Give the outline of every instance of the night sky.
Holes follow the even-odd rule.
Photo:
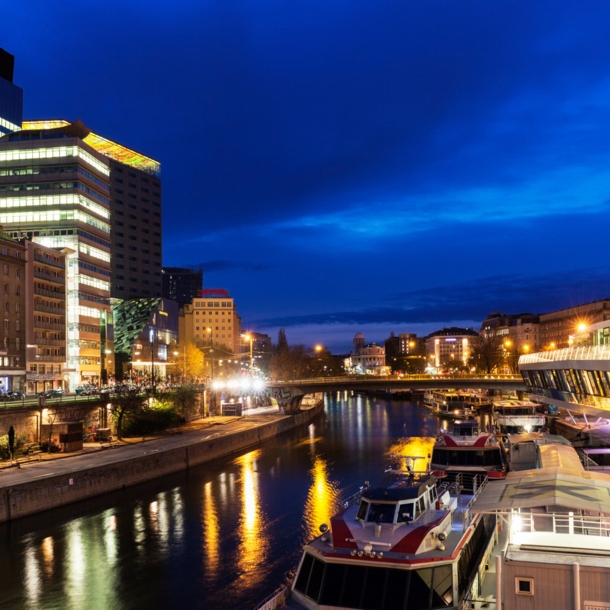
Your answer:
[[[165,265],[204,265],[205,286],[230,289],[247,329],[272,332],[285,325],[289,342],[323,343],[335,350],[346,350],[356,330],[379,343],[392,331],[426,333],[453,324],[478,327],[489,311],[540,313],[610,296],[606,227],[610,227],[610,4],[603,1],[436,0],[178,1],[107,0],[100,2],[31,0],[3,3],[0,45],[16,56],[15,82],[25,90],[25,118],[80,118],[95,131],[162,161]]]

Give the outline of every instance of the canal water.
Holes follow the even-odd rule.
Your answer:
[[[438,430],[438,420],[423,407],[406,402],[342,394],[327,396],[325,413],[312,424],[272,440],[252,450],[146,484],[0,526],[0,606],[3,610],[42,609],[82,610],[190,608],[234,610],[249,610],[281,584],[289,581],[298,562],[302,545],[318,533],[318,528],[337,510],[340,500],[356,492],[366,479],[372,482],[379,478],[390,454],[428,455]]]

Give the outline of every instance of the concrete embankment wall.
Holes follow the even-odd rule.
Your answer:
[[[120,459],[120,455],[109,454],[109,458],[115,458],[113,462],[67,474],[47,477],[8,487],[0,488],[0,523],[90,498],[148,481],[214,460],[240,451],[293,429],[308,422],[323,411],[323,402],[314,407],[251,429],[238,431],[219,438],[212,438],[174,449],[164,450],[132,458]]]

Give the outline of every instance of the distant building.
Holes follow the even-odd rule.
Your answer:
[[[24,281],[25,285],[25,297],[26,391],[31,394],[53,389],[68,389],[68,383],[64,384],[64,376],[66,372],[67,355],[66,294],[66,255],[72,252],[68,249],[59,250],[46,247],[28,240],[19,240],[25,246],[26,270]]]
[[[22,129],[23,103],[23,90],[13,83],[14,71],[14,56],[0,48],[0,137]]]
[[[166,299],[156,297],[124,300],[113,300],[112,307],[114,318],[114,341],[115,375],[118,380],[137,377],[150,378],[154,372],[155,378],[166,379],[168,372],[167,367],[178,358],[173,352],[177,350],[179,321],[178,316],[179,309],[177,304]]]
[[[163,297],[174,301],[178,303],[182,306],[192,302],[193,298],[199,296],[203,286],[203,269],[200,267],[196,269],[192,268],[172,267],[163,267],[162,272],[162,289]]]
[[[26,268],[26,249],[24,244],[14,241],[4,234],[0,234],[0,259],[3,297],[2,304],[3,321],[0,327],[0,392],[19,391],[25,392],[26,332],[27,322],[25,302]]]
[[[502,342],[511,341],[512,346],[517,348],[521,352],[538,351],[540,344],[540,316],[529,313],[525,313],[506,315],[501,312],[491,312],[483,322],[480,329],[479,334],[487,336],[494,336],[499,338]]]
[[[226,354],[237,356],[242,353],[241,326],[241,319],[237,313],[235,301],[226,290],[208,289],[201,291],[201,296],[192,299],[191,304],[185,304],[180,317],[180,343],[192,342],[201,347],[213,348],[217,346]]]
[[[556,349],[571,346],[570,337],[574,336],[584,328],[610,319],[610,298],[545,314],[540,315],[539,347],[541,350]]]
[[[428,359],[428,364],[437,368],[445,365],[450,361],[458,361],[465,365],[467,364],[471,354],[473,338],[478,337],[478,333],[472,329],[468,329],[453,327],[447,328],[431,333],[426,339],[426,352]]]
[[[386,364],[391,367],[393,372],[414,372],[423,371],[425,367],[425,338],[418,338],[416,334],[410,333],[402,333],[396,336],[393,332],[390,337],[384,341]]]
[[[386,361],[385,348],[373,343],[367,345],[364,335],[358,331],[355,336],[353,341],[354,345],[354,350],[350,355],[348,361],[348,367],[353,373],[365,374],[384,375],[389,373],[390,367],[386,365]]]

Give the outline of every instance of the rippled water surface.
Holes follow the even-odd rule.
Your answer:
[[[0,606],[3,610],[40,609],[117,609],[192,608],[248,610],[290,577],[300,557],[301,547],[336,510],[339,499],[355,492],[364,481],[378,479],[390,453],[426,456],[440,424],[427,410],[414,404],[340,394],[326,398],[326,413],[310,425],[272,440],[248,452],[120,492],[0,526]]]

